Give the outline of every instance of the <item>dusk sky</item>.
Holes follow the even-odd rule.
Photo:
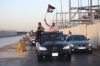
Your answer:
[[[48,4],[50,4],[54,6],[55,6],[56,9],[55,9],[53,13],[48,13],[47,15],[47,19],[48,23],[51,23],[52,19],[55,19],[55,14],[56,12],[60,12],[61,10],[60,0],[0,0],[0,30],[3,29],[11,30],[22,31],[30,31],[32,28],[35,32],[36,31],[38,22],[42,22],[42,24],[46,29],[47,31],[47,28],[44,22],[45,14],[47,10]],[[68,0],[62,0],[63,12],[68,12]],[[73,6],[77,6],[77,0],[71,0],[73,1],[72,4]],[[84,5],[88,4],[87,1],[88,0],[81,0],[84,1],[83,4]],[[97,4],[97,0],[93,0],[93,4]]]

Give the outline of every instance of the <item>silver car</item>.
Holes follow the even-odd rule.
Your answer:
[[[87,39],[84,35],[76,35],[70,34],[72,35],[68,35],[66,39],[67,39],[68,43],[71,45],[72,49],[72,51],[81,51],[79,52],[84,51],[92,52],[92,46],[89,41],[91,39]]]

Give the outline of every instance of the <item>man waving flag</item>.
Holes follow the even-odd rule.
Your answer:
[[[48,12],[52,13],[54,11],[55,7],[50,5],[49,3],[47,11]]]
[[[47,13],[52,13],[54,11],[55,7],[54,7],[49,4],[48,3],[48,8],[46,13],[45,16],[44,20],[45,24],[49,27],[49,31],[51,32],[55,32],[56,30],[55,23],[53,21],[52,25],[47,23],[46,18]]]

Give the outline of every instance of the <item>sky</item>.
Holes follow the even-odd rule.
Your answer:
[[[0,0],[0,30],[4,29],[5,30],[23,31],[28,31],[32,30],[35,31],[37,30],[37,26],[38,22],[41,22],[43,26],[47,31],[48,29],[49,28],[45,25],[44,20],[48,5],[49,4],[50,4],[56,8],[53,13],[48,13],[47,16],[47,21],[48,23],[52,23],[52,20],[56,18],[55,17],[56,12],[61,12],[61,7],[60,0]],[[62,2],[62,11],[64,12],[68,12],[68,7],[69,3],[68,5],[68,0],[61,0]],[[77,6],[77,0],[72,0],[72,6]],[[87,5],[87,3],[88,5],[87,0],[81,0],[83,1],[83,5]],[[97,2],[97,0],[93,0],[93,4],[96,4]]]

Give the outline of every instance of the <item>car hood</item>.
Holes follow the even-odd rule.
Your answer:
[[[45,42],[41,45],[45,46],[48,45],[67,45],[69,43],[66,41],[47,41],[49,42]]]
[[[70,44],[75,44],[73,45],[82,44],[89,44],[89,41],[69,41]]]

